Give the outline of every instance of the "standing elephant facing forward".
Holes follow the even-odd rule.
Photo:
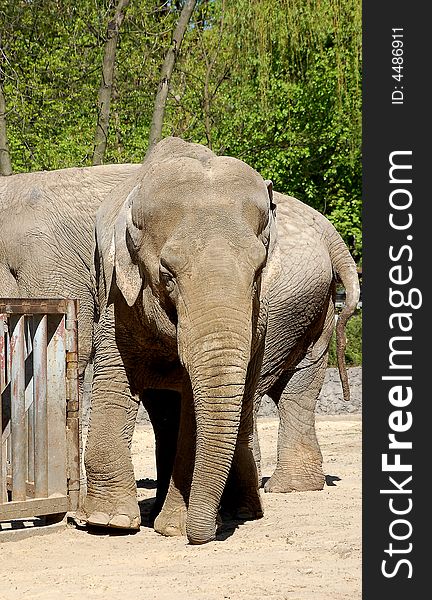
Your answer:
[[[268,187],[256,171],[234,158],[217,157],[205,147],[169,137],[158,144],[138,172],[103,203],[96,217],[96,277],[99,283],[100,318],[96,330],[92,414],[85,456],[88,490],[84,508],[89,524],[136,528],[140,521],[129,449],[137,407],[127,393],[129,386],[135,397],[142,399],[156,428],[162,406],[175,405],[176,395],[181,394],[181,415],[176,457],[165,503],[155,523],[156,530],[167,535],[186,532],[191,543],[204,543],[215,537],[217,511],[232,466],[232,485],[239,487],[238,499],[254,518],[262,515],[256,470],[251,445],[253,433],[253,400],[263,355],[267,302],[259,303],[265,281],[262,273],[272,246],[273,208]],[[163,486],[161,469],[158,463],[158,484]]]
[[[295,252],[301,236],[301,216],[290,226],[290,209],[299,214],[304,205],[288,198],[286,233],[294,238],[286,246],[278,244],[271,182],[266,182],[251,168],[235,158],[219,157],[203,146],[168,137],[155,147],[138,171],[105,200],[96,217],[95,278],[98,284],[99,316],[95,331],[95,358],[92,413],[85,458],[89,490],[83,507],[89,524],[137,529],[140,521],[130,449],[138,398],[145,404],[156,432],[159,504],[168,489],[162,509],[155,521],[155,529],[166,536],[186,533],[192,544],[214,540],[219,503],[250,518],[259,518],[262,512],[253,448],[254,400],[271,389],[274,398],[278,389],[291,399],[296,389],[299,369],[308,373],[308,398],[319,380],[333,322],[332,299],[334,288],[333,268],[352,273],[349,253],[334,229],[324,230],[317,212],[305,214],[309,231],[304,258]],[[306,420],[300,427],[287,407],[288,430],[294,433],[293,453],[305,453],[303,478],[311,462],[314,490],[322,472],[310,400],[302,408]],[[347,316],[357,295],[354,281],[348,292]],[[181,413],[177,449],[175,443],[177,420],[176,405],[181,396]],[[292,249],[294,260],[284,254]],[[311,366],[319,363],[318,372]]]

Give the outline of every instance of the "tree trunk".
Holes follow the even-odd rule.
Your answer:
[[[6,112],[5,99],[3,93],[2,83],[0,80],[0,175],[7,176],[12,174],[12,169],[9,151],[7,138],[6,121]]]
[[[149,137],[149,143],[148,152],[161,138],[166,102],[169,90],[171,78],[177,56],[179,52],[186,29],[196,4],[196,0],[186,0],[173,35],[172,43],[166,54],[164,62],[161,71],[160,79],[156,96]]]
[[[98,96],[98,118],[94,144],[93,165],[99,165],[103,163],[107,143],[110,109],[115,61],[115,56],[119,30],[124,19],[126,10],[129,4],[130,0],[119,0],[115,12],[113,19],[108,23],[107,32],[102,69],[102,78]]]

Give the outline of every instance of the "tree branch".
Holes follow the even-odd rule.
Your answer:
[[[166,103],[172,74],[177,56],[179,52],[187,26],[189,22],[197,0],[186,0],[173,35],[172,43],[167,52],[165,58],[162,68],[157,92],[154,107],[149,137],[149,143],[148,152],[162,137],[162,132]]]
[[[5,100],[3,92],[2,82],[0,78],[0,175],[7,176],[12,174],[12,168],[9,151],[8,145],[6,123],[6,111]]]
[[[116,47],[119,34],[119,30],[124,19],[126,10],[129,4],[130,0],[119,0],[113,19],[108,23],[102,69],[102,81],[99,89],[97,106],[98,108],[98,117],[94,142],[93,165],[99,165],[103,163],[107,142],[110,112],[110,107],[114,74]]]

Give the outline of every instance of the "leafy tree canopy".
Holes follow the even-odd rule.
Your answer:
[[[226,153],[245,160],[265,177],[273,180],[276,190],[293,195],[324,213],[334,224],[348,244],[356,260],[361,262],[361,0],[199,0],[176,64],[165,117],[164,135],[179,135],[185,139],[209,145],[217,153]],[[91,164],[103,49],[107,23],[115,8],[115,0],[3,0],[0,7],[0,70],[6,105],[9,144],[14,171],[28,171]],[[145,154],[160,68],[182,5],[182,1],[132,0],[122,26],[116,58],[115,88],[111,104],[111,118],[105,162],[140,162]]]

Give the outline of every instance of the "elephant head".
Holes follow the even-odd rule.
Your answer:
[[[197,429],[196,454],[187,518],[187,535],[195,544],[213,539],[218,508],[235,450],[248,367],[255,344],[262,276],[274,238],[274,209],[270,182],[265,182],[257,172],[241,161],[228,157],[218,157],[204,147],[169,138],[160,143],[144,164],[117,216],[111,255],[116,284],[128,305],[132,307],[141,296],[145,311],[164,316],[164,331],[171,331],[177,345],[179,359],[189,375],[193,394]]]

